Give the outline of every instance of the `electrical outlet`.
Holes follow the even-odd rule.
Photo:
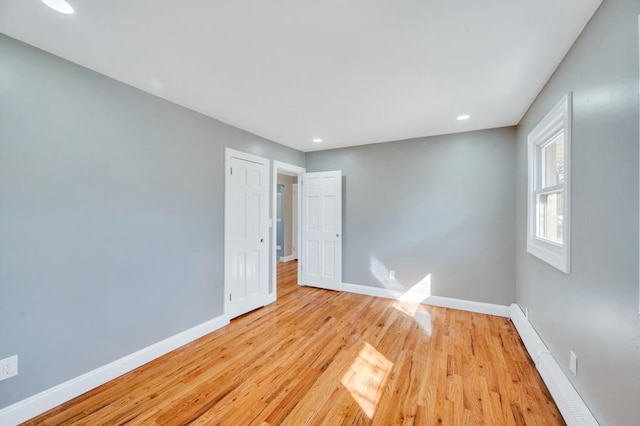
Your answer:
[[[19,356],[15,355],[5,359],[0,360],[0,380],[4,380],[17,375],[18,373],[18,357]]]
[[[572,351],[570,351],[570,357],[569,368],[571,372],[575,375],[577,375],[577,358],[576,354]]]
[[[389,279],[395,279],[395,270],[389,270]]]

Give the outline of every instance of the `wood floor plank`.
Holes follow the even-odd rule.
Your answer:
[[[563,425],[563,420],[510,321],[504,318],[365,296],[297,286],[297,261],[278,264],[278,299],[275,303],[237,318],[228,325],[25,423],[29,425],[305,425]]]

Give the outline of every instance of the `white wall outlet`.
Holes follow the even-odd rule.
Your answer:
[[[18,357],[19,356],[16,355],[0,360],[0,380],[4,380],[17,375],[18,373]]]
[[[529,320],[529,311],[528,307],[525,307],[525,309],[524,313],[527,320]]]
[[[389,270],[389,279],[395,279],[395,270]]]
[[[570,351],[570,357],[569,368],[571,372],[575,375],[577,375],[577,358],[576,354],[572,351]]]

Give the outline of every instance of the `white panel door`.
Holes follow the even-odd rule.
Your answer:
[[[333,290],[341,290],[341,271],[342,197],[342,178],[341,171],[303,173],[302,180],[301,260],[302,262],[299,283],[303,285],[318,287]]]
[[[268,197],[269,193],[268,170],[268,160],[241,153],[228,155],[227,166],[225,205],[225,270],[226,288],[225,312],[230,319],[263,306],[267,303],[269,270],[268,259]]]

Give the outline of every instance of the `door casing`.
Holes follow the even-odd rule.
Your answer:
[[[271,238],[272,242],[271,247],[272,254],[271,259],[271,280],[269,288],[268,303],[271,303],[277,300],[277,266],[276,243],[276,229],[275,225],[276,215],[277,185],[277,174],[284,174],[294,176],[298,176],[298,183],[302,179],[302,175],[307,171],[302,167],[274,160],[273,162],[271,194],[272,192],[271,227]],[[298,208],[296,214],[296,219],[295,223],[298,228],[296,245],[298,248],[298,277],[300,277],[300,267],[302,263],[301,255],[299,250],[300,244],[300,236],[299,227],[301,222],[300,207],[300,191],[298,191]]]

